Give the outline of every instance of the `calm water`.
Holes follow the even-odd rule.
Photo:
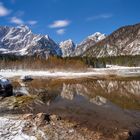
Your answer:
[[[60,79],[39,79],[31,82],[24,83],[20,82],[18,83],[14,83],[15,87],[14,85],[15,92],[20,93],[22,93],[26,95],[36,95],[39,97],[43,96],[42,97],[43,101],[44,104],[48,104],[50,106],[59,103],[66,102],[75,102],[78,104],[84,104],[84,101],[87,101],[89,103],[98,105],[102,107],[106,107],[106,106],[110,107],[115,106],[119,107],[123,109],[140,110],[140,81],[139,79],[135,80],[131,79],[132,80],[101,80],[81,79],[64,80]],[[63,106],[67,105],[67,103],[65,103]]]

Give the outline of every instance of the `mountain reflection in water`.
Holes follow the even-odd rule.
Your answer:
[[[28,83],[23,84],[13,81],[14,89],[17,92],[22,92],[26,91],[25,96],[14,97],[9,97],[1,101],[0,106],[0,112],[9,113],[36,113],[40,112],[53,113],[57,114],[64,118],[69,119],[73,121],[79,122],[81,125],[85,125],[93,129],[98,129],[102,131],[113,130],[117,127],[118,128],[129,128],[127,129],[136,128],[140,128],[140,79],[134,80],[106,80],[78,79],[74,80],[58,79],[37,79],[30,82],[26,82]],[[24,84],[24,87],[20,86]]]
[[[110,104],[112,103],[122,108],[127,109],[139,110],[140,108],[140,80],[91,80],[87,79],[75,80],[59,80],[51,79],[53,80],[47,79],[39,79],[33,81],[29,83],[24,84],[23,88],[21,85],[22,85],[20,82],[20,88],[18,86],[19,91],[26,91],[25,95],[27,92],[31,95],[43,96],[42,98],[45,102],[45,98],[46,98],[46,102],[48,101],[54,104],[59,101],[62,100],[77,100],[82,97],[84,99],[89,101],[87,102],[93,103],[97,105],[101,105]]]

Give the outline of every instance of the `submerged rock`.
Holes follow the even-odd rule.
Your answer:
[[[27,76],[21,76],[20,80],[24,81],[22,82],[32,81],[34,79],[29,75],[25,75]]]

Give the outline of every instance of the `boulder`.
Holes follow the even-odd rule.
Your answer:
[[[13,87],[10,81],[7,79],[1,76],[0,77],[0,96],[7,97],[8,96],[12,96],[13,94]]]

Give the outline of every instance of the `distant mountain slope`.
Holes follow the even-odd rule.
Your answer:
[[[83,54],[83,56],[94,57],[103,57],[112,56],[129,55],[140,55],[140,24],[136,24],[136,25],[129,26],[125,26],[117,30],[110,35],[108,36],[104,39],[100,41],[93,45],[90,45],[90,46],[87,51],[86,50]]]
[[[77,46],[75,50],[72,55],[73,56],[79,56],[85,52],[89,47],[95,44],[100,41],[106,37],[105,34],[101,34],[100,32],[97,32],[89,36],[85,39],[78,45]]]

